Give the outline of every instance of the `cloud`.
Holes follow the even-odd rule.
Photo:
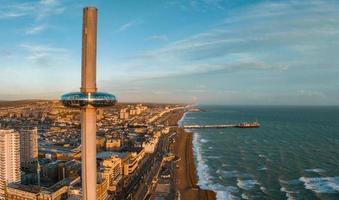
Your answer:
[[[151,50],[126,60],[118,65],[127,73],[144,78],[148,77],[197,74],[207,74],[212,72],[227,73],[242,71],[271,71],[304,70],[321,65],[325,67],[335,66],[339,61],[336,57],[336,50],[339,43],[339,22],[333,19],[339,18],[339,7],[337,3],[324,1],[311,1],[307,3],[300,1],[284,1],[282,2],[265,2],[256,4],[237,10],[231,10],[227,17],[227,22],[223,22],[208,30],[174,42],[168,43],[161,48]],[[161,39],[161,36],[154,36],[153,39]]]
[[[169,1],[166,1],[166,6],[169,7],[176,7],[183,11],[189,11],[206,12],[209,10],[213,10],[217,9],[220,10],[224,10],[225,8],[225,3],[230,3],[229,1],[221,0],[173,0]]]
[[[67,49],[61,48],[57,48],[46,45],[36,44],[24,43],[26,44],[21,44],[20,46],[24,51],[26,56],[24,57],[28,60],[26,61],[32,62],[36,66],[41,67],[45,67],[58,66],[66,62],[69,58],[69,53]]]
[[[63,13],[66,9],[66,7],[62,4],[60,0],[41,0],[37,6],[39,9],[40,7],[39,13],[38,11],[36,17],[39,21],[40,20],[52,15],[58,15]]]
[[[35,18],[36,20],[40,20],[52,15],[62,14],[65,11],[66,7],[62,4],[60,0],[43,0],[39,1],[35,1],[24,3],[11,3],[7,5],[3,5],[0,9],[0,20],[3,19],[13,19],[21,17],[25,17],[29,16]]]
[[[130,28],[134,26],[138,25],[142,22],[139,20],[132,20],[134,21],[130,21],[120,26],[118,29],[119,32],[125,31]]]
[[[31,3],[15,3],[13,4],[7,5],[3,5],[0,9],[0,19],[8,19],[21,17],[25,16],[30,15],[32,14],[35,8],[35,4]]]
[[[237,102],[241,103],[252,102],[256,104],[303,104],[337,104],[334,95],[328,95],[336,89],[328,90],[338,83],[336,76],[339,72],[339,60],[337,54],[337,47],[339,43],[339,21],[335,20],[339,17],[339,4],[335,1],[298,1],[292,0],[290,1],[264,1],[228,10],[223,19],[203,32],[190,35],[174,42],[170,41],[164,43],[162,47],[144,51],[143,53],[126,58],[122,62],[117,61],[111,66],[119,66],[118,73],[110,78],[117,80],[126,80],[126,84],[132,84],[141,85],[143,91],[167,90],[179,99],[191,99],[193,94],[199,101],[210,102],[221,102],[225,99],[225,103]],[[204,85],[209,89],[197,88],[197,84]],[[161,39],[160,35],[155,35],[155,37],[146,39]],[[221,92],[217,90],[223,90],[228,92]],[[176,90],[183,87],[182,91]],[[306,90],[301,88],[311,88]]]
[[[59,4],[59,1],[57,0],[42,0],[39,2],[43,5],[50,6],[54,6]]]
[[[33,26],[27,29],[25,33],[28,35],[38,34],[39,33],[47,29],[48,26],[45,24],[40,24]]]

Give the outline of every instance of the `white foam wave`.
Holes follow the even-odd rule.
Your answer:
[[[245,180],[237,179],[237,185],[238,187],[243,189],[245,190],[249,190],[253,189],[256,185],[259,185],[257,181],[255,180],[249,179]]]
[[[200,142],[205,143],[207,143],[209,141],[205,139],[200,139]]]
[[[219,184],[216,184],[212,185],[213,192],[214,190],[216,193],[217,200],[235,200],[240,199],[232,194],[234,193],[238,193],[240,191],[235,187],[231,186],[225,187]]]
[[[246,200],[250,199],[247,195],[243,193],[241,196],[242,199],[246,199]]]
[[[201,147],[198,141],[199,141],[199,135],[196,133],[194,133],[192,142],[193,144],[193,150],[195,154],[197,162],[197,166],[198,180],[198,185],[203,188],[208,188],[208,184],[210,179],[210,176],[208,172],[208,167],[202,157],[202,152]]]
[[[265,166],[261,166],[263,167],[258,167],[257,170],[260,171],[265,171],[269,169]]]
[[[306,189],[312,190],[313,191],[317,193],[335,193],[339,192],[339,177],[314,177],[310,178],[306,177],[300,177],[299,180],[303,182]]]
[[[187,112],[185,112],[182,117],[177,123],[179,127],[182,127],[184,124],[183,123],[187,114]]]
[[[197,162],[198,185],[202,188],[204,189],[208,189],[212,190],[217,193],[216,194],[217,200],[229,200],[240,199],[231,194],[238,192],[238,188],[230,186],[226,187],[222,185],[218,184],[213,184],[212,180],[211,182],[211,177],[208,171],[209,171],[208,165],[205,162],[203,158],[201,144],[198,142],[200,141],[199,134],[195,133],[194,132],[192,144],[193,142],[193,149]]]
[[[258,157],[263,158],[267,161],[271,161],[268,157],[268,156],[263,154],[259,154]]]
[[[325,172],[326,170],[318,168],[313,168],[315,169],[306,169],[303,171],[308,172],[321,173]]]
[[[220,156],[207,156],[208,159],[220,159],[222,157]]]
[[[287,190],[286,188],[282,186],[280,189],[280,191],[284,192],[286,196],[287,200],[295,200],[296,199],[293,195],[295,192]]]

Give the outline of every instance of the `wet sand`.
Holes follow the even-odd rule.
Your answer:
[[[192,144],[192,133],[185,132],[185,130],[181,128],[175,128],[177,133],[175,137],[175,142],[173,148],[173,153],[179,156],[180,160],[176,163],[177,165],[174,173],[175,175],[176,187],[180,192],[180,199],[187,200],[215,200],[216,196],[215,192],[208,190],[204,190],[200,188],[197,184],[198,179],[195,166],[194,159]],[[185,111],[176,111],[175,113],[171,113],[169,117],[168,116],[168,121],[170,125],[176,125],[181,118]]]

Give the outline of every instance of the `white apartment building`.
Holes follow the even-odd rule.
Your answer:
[[[3,200],[5,199],[5,189],[7,184],[12,183],[16,183],[21,181],[20,172],[20,137],[19,133],[18,133],[13,130],[0,130],[0,199]]]

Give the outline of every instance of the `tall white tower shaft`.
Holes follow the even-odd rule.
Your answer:
[[[96,185],[97,181],[96,166],[96,108],[90,105],[81,108],[81,124],[82,162],[82,178],[83,200],[96,200]],[[96,44],[97,22],[97,9],[93,7],[85,7],[83,14],[83,30],[82,53],[82,75],[81,92],[86,94],[95,93],[97,89],[96,86]]]

